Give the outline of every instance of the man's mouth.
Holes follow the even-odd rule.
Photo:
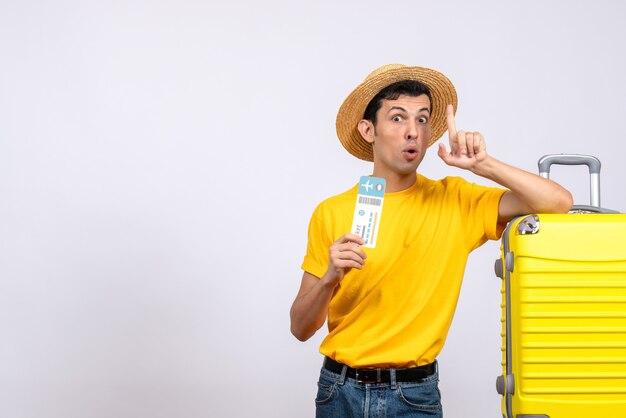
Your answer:
[[[415,159],[417,157],[417,153],[418,154],[416,149],[412,147],[408,147],[410,148],[406,148],[403,152],[403,156],[404,155],[406,159],[411,160]]]

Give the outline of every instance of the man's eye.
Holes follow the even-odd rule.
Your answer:
[[[428,122],[428,118],[426,117],[421,117],[417,120],[421,123],[426,123]]]
[[[397,115],[393,117],[392,120],[396,122],[400,122],[402,120],[401,116]]]

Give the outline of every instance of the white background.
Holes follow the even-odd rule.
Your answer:
[[[563,152],[594,154],[603,162],[603,206],[626,211],[624,147],[626,5],[617,1],[326,1],[271,1],[119,0],[109,2],[2,0],[0,7],[0,418],[312,417],[320,357],[317,350],[326,328],[304,344],[289,335],[289,307],[298,289],[310,215],[318,201],[351,187],[361,175],[371,174],[371,165],[354,159],[339,145],[334,128],[336,111],[347,94],[373,69],[388,62],[427,66],[440,70],[454,82],[459,94],[457,128],[484,132],[491,155],[532,172],[540,155]],[[471,255],[456,317],[440,360],[444,410],[447,417],[501,417],[494,381],[500,370],[500,282],[492,272],[499,244],[491,241]],[[556,167],[552,176],[571,188],[579,204],[588,202],[586,170]],[[491,183],[445,166],[431,150],[419,170],[433,179],[456,174],[487,185]]]

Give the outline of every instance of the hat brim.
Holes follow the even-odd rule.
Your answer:
[[[446,106],[452,103],[455,113],[458,105],[456,90],[450,80],[438,71],[423,67],[396,66],[377,73],[373,73],[362,83],[353,90],[344,101],[337,114],[336,125],[337,134],[342,144],[351,154],[360,159],[368,161],[374,161],[372,145],[361,136],[357,128],[358,124],[362,119],[366,108],[370,101],[384,88],[396,82],[407,80],[419,81],[427,86],[431,95],[431,136],[428,146],[436,142],[447,130],[446,115]]]

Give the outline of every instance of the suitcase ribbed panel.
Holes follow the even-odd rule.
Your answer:
[[[501,320],[501,352],[502,356],[501,363],[503,372],[502,373],[502,377],[506,376],[507,372],[507,363],[506,340],[506,299],[506,285],[505,280],[502,280],[501,293],[501,309],[502,313]],[[506,401],[506,397],[502,395],[501,400],[501,408],[503,412],[507,410]]]
[[[556,401],[574,400],[578,402],[623,401],[626,394],[626,263],[609,263],[611,267],[602,272],[585,268],[585,263],[568,262],[519,257],[515,262],[521,273],[518,275],[520,336],[517,340],[521,374],[518,387],[521,395],[531,398],[537,394],[544,402],[552,399]]]

